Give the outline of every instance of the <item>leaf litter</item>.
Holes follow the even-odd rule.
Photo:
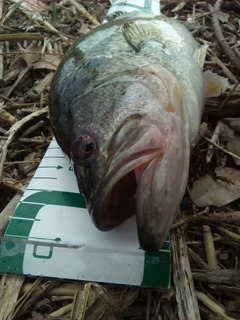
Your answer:
[[[178,19],[187,26],[199,43],[208,45],[207,56],[204,66],[205,71],[210,71],[229,79],[231,86],[218,97],[208,98],[202,119],[203,123],[196,142],[192,147],[191,164],[189,172],[189,181],[179,215],[172,228],[172,256],[173,272],[172,288],[168,290],[154,290],[135,287],[40,278],[35,279],[20,275],[2,275],[0,281],[0,319],[32,319],[36,320],[49,319],[139,319],[240,319],[239,299],[240,295],[240,237],[239,148],[239,116],[240,94],[239,77],[240,39],[239,32],[240,4],[239,0],[229,1],[161,0],[163,14]],[[0,196],[0,230],[2,235],[10,217],[30,181],[52,138],[52,133],[47,109],[49,88],[53,74],[64,53],[76,39],[101,23],[112,1],[104,0],[93,1],[89,0],[25,1],[6,1],[0,3],[1,26],[0,39]]]

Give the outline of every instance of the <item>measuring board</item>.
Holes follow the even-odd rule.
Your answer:
[[[171,269],[170,243],[168,238],[159,252],[148,253],[139,248],[135,217],[132,217],[113,230],[106,232],[102,232],[96,229],[89,216],[83,198],[79,192],[73,169],[54,138],[47,151],[11,219],[4,235],[1,239],[0,258],[0,272],[5,273],[24,274],[34,276],[42,276],[122,284],[161,288],[169,288]]]

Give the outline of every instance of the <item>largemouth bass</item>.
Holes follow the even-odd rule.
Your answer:
[[[156,251],[160,249],[168,234],[177,212],[187,184],[190,153],[190,145],[197,135],[206,94],[205,83],[202,70],[206,49],[198,45],[187,28],[177,21],[163,16],[137,13],[120,17],[91,31],[77,41],[65,56],[53,79],[49,97],[50,116],[57,141],[63,150],[72,160],[80,191],[84,196],[90,216],[98,229],[105,231],[113,229],[131,216],[136,214],[136,219],[140,246],[147,251]]]

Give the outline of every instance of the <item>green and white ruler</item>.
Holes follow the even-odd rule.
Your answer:
[[[169,239],[165,242],[161,250],[156,253],[147,253],[139,248],[135,218],[134,216],[110,232],[101,232],[94,227],[87,211],[83,198],[79,193],[74,173],[71,166],[54,139],[51,143],[30,184],[14,213],[4,235],[1,239],[0,256],[0,272],[7,273],[24,274],[34,276],[41,276],[83,280],[162,288],[170,287],[171,261]]]

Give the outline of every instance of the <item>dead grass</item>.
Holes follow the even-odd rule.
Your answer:
[[[234,155],[240,157],[239,144],[233,151],[229,149],[229,135],[219,136],[219,121],[227,117],[239,117],[240,94],[238,62],[240,57],[239,47],[240,43],[239,28],[240,4],[238,0],[223,2],[221,14],[212,14],[214,1],[185,1],[162,0],[162,12],[168,16],[177,16],[190,30],[200,44],[206,43],[209,45],[205,68],[228,78],[233,87],[220,97],[207,100],[203,120],[205,124],[192,153],[188,187],[178,219],[172,229],[173,273],[173,288],[167,292],[122,286],[77,282],[66,282],[59,280],[33,279],[23,276],[2,275],[0,283],[0,319],[86,319],[90,320],[105,319],[159,319],[240,319],[240,227],[240,197],[221,207],[210,205],[198,208],[191,199],[190,191],[195,181],[207,174],[217,181],[215,169],[220,166],[236,169],[239,174],[239,164],[234,159]],[[104,16],[109,5],[107,0],[98,1],[84,0],[79,3],[74,0],[44,2],[36,20],[24,14],[19,4],[7,0],[0,4],[1,31],[0,36],[0,174],[0,212],[1,232],[3,232],[9,217],[31,179],[49,144],[52,137],[47,108],[47,100],[50,82],[59,61],[74,40],[99,24]],[[231,58],[225,48],[217,42],[213,25],[220,19],[220,28],[225,41],[234,53],[235,59]],[[240,131],[235,120],[228,120],[227,126],[231,125],[235,143]],[[221,179],[227,184],[231,183],[228,176]]]

